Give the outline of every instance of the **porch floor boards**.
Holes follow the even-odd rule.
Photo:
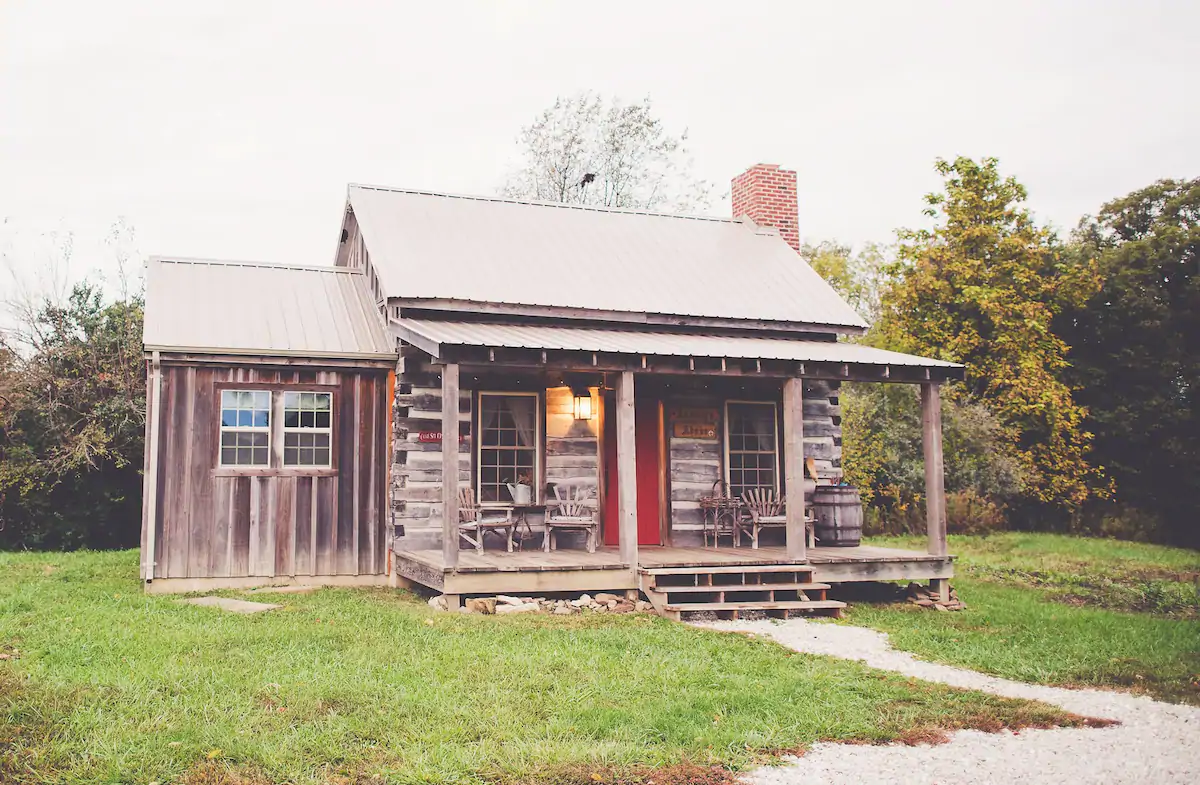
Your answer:
[[[605,545],[592,554],[584,550],[527,551],[510,553],[502,550],[486,550],[482,553],[466,549],[460,551],[457,572],[466,573],[567,571],[580,570],[621,570],[629,568],[620,558],[619,549]],[[787,565],[796,563],[787,557],[785,548],[776,545],[757,549],[735,548],[640,546],[638,552],[639,567],[643,570],[705,566]],[[946,562],[954,557],[936,556],[921,552],[878,546],[863,545],[855,547],[814,547],[807,550],[807,565]],[[448,573],[453,570],[444,566],[441,550],[396,551],[397,558],[417,562],[426,567]]]

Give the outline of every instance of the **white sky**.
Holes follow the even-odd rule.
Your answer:
[[[1200,175],[1199,2],[747,2],[502,2],[180,2],[0,0],[0,220],[0,250],[27,270],[41,266],[54,245],[47,232],[75,233],[74,274],[111,269],[113,249],[102,240],[118,216],[137,229],[136,253],[331,263],[347,183],[353,181],[468,193],[494,193],[514,161],[516,133],[557,96],[587,89],[634,99],[650,95],[670,129],[689,128],[697,173],[725,188],[729,178],[755,162],[776,162],[799,172],[801,232],[807,240],[890,241],[895,228],[920,224],[921,196],[940,184],[931,167],[935,157],[993,155],[1028,187],[1038,215],[1064,229],[1100,204],[1160,178]]]

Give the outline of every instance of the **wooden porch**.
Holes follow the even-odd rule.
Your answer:
[[[746,572],[788,569],[811,572],[812,580],[829,583],[900,580],[939,581],[953,577],[953,557],[866,544],[856,547],[817,547],[808,549],[804,563],[789,559],[785,547],[735,548],[639,546],[636,570],[624,560],[618,547],[600,547],[594,554],[583,550],[528,551],[522,552],[460,550],[456,565],[447,565],[440,550],[395,551],[395,573],[401,581],[417,584],[451,595],[645,590],[645,577],[655,570],[688,569],[700,572],[744,567]]]

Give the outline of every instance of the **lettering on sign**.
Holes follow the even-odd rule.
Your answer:
[[[719,420],[719,414],[717,408],[705,407],[676,406],[671,408],[671,416],[673,423],[673,435],[678,438],[687,438],[709,440],[717,440],[717,427]]]
[[[442,431],[422,431],[418,433],[418,442],[423,443],[438,443],[442,442]],[[460,444],[465,441],[465,437],[460,435],[459,440]]]
[[[680,438],[689,438],[711,440],[715,440],[717,436],[715,424],[684,421],[677,421],[673,423],[673,432],[675,437]]]

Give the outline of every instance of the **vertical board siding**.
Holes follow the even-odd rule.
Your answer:
[[[380,574],[387,564],[384,556],[387,477],[387,409],[388,379],[386,370],[317,371],[247,367],[212,367],[163,364],[157,500],[154,578],[288,577],[297,575]],[[217,384],[285,384],[334,386],[334,473],[312,474],[289,473],[235,474],[217,469],[220,404]],[[272,439],[283,438],[277,429]]]

